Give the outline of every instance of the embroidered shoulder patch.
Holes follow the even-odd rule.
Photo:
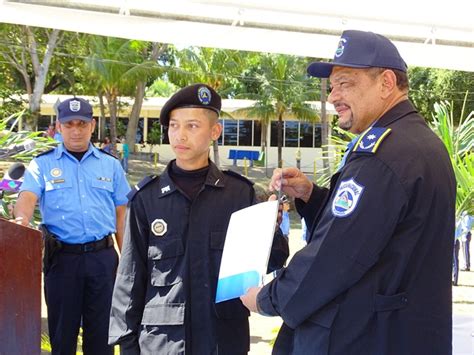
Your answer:
[[[353,152],[357,152],[370,153],[374,154],[377,150],[383,140],[390,134],[391,130],[390,128],[380,127],[372,127],[362,134],[356,143],[355,148],[354,146]]]
[[[336,192],[332,202],[332,212],[335,217],[345,217],[350,215],[356,208],[365,187],[355,182],[356,181],[352,178],[341,182]]]

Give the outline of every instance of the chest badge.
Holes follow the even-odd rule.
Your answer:
[[[62,173],[61,169],[57,168],[53,168],[50,172],[51,176],[54,177],[58,177],[62,175]]]
[[[152,233],[156,236],[161,237],[165,235],[167,231],[167,223],[162,219],[156,219],[152,222],[151,226],[151,229]]]
[[[352,179],[346,180],[341,182],[338,189],[332,202],[332,212],[335,217],[345,217],[351,214],[355,210],[357,206],[364,189],[363,186],[355,182],[355,180],[351,178]]]

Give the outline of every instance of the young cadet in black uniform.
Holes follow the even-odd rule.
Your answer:
[[[169,127],[168,132],[170,144],[176,156],[160,177],[149,177],[140,182],[130,197],[124,242],[112,303],[109,337],[110,344],[120,344],[122,354],[247,354],[250,345],[248,320],[249,312],[238,299],[215,304],[216,285],[228,222],[232,213],[255,203],[255,193],[251,182],[237,174],[229,171],[223,173],[208,159],[210,143],[220,136],[222,128],[218,121],[222,99],[213,89],[201,83],[184,88],[171,97],[162,109],[160,119],[162,124]],[[276,232],[269,268],[274,269],[283,267],[288,255],[288,244],[281,234]]]
[[[294,256],[288,266],[273,281],[262,288],[252,288],[241,298],[248,309],[268,315],[279,315],[285,320],[274,347],[274,354],[389,355],[452,354],[451,264],[452,266],[456,184],[451,163],[445,147],[408,100],[408,83],[405,63],[392,43],[386,38],[377,34],[352,30],[343,32],[333,63],[313,63],[307,68],[310,75],[329,78],[332,89],[328,99],[338,112],[340,127],[358,135],[349,148],[344,164],[332,178],[330,189],[314,186],[297,168],[275,170],[271,183],[271,189],[282,189],[286,194],[296,197],[297,209],[308,224],[309,244]]]

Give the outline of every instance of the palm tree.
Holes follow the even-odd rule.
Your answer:
[[[474,110],[465,116],[466,100],[469,94],[466,94],[459,119],[458,121],[454,114],[454,109],[452,103],[444,102],[435,104],[435,112],[431,126],[437,135],[441,138],[445,145],[451,158],[457,182],[456,209],[456,215],[459,217],[462,211],[466,211],[470,214],[474,214],[474,114]],[[460,122],[456,127],[455,122]]]
[[[283,125],[283,117],[293,116],[299,119],[309,121],[314,121],[318,118],[318,114],[316,110],[312,108],[308,101],[315,100],[315,91],[311,92],[309,88],[313,85],[305,74],[306,61],[298,57],[283,55],[268,54],[261,57],[260,67],[256,76],[259,85],[257,94],[247,94],[246,96],[257,101],[254,106],[245,111],[250,115],[259,118],[261,122],[262,132],[262,148],[266,147],[266,133],[268,125],[272,119],[278,119],[277,132],[278,158],[278,167],[282,167]]]
[[[121,96],[131,96],[134,92],[137,83],[152,74],[160,72],[153,61],[143,61],[143,57],[141,54],[146,43],[139,41],[108,37],[92,36],[90,46],[91,53],[88,58],[87,63],[92,72],[97,78],[99,85],[99,89],[104,95],[107,101],[110,117],[110,136],[112,143],[112,151],[116,153],[116,145],[117,137],[116,124],[118,109],[118,98]]]
[[[180,87],[195,83],[203,83],[209,85],[224,98],[233,95],[234,89],[239,83],[238,76],[244,70],[246,61],[249,56],[247,53],[231,50],[227,50],[212,48],[193,47],[181,51],[175,54],[181,70],[176,70],[168,72],[170,81]],[[220,166],[218,147],[217,141],[213,141],[213,147],[214,161],[217,166]]]

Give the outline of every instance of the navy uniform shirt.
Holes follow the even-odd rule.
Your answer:
[[[297,199],[297,208],[307,222],[310,239],[308,245],[294,256],[286,269],[274,280],[263,288],[256,299],[261,312],[270,315],[281,315],[286,325],[280,341],[294,328],[294,333],[286,343],[275,347],[275,354],[365,354],[369,355],[408,354],[450,354],[452,331],[451,298],[451,275],[456,183],[450,159],[444,146],[409,102],[405,101],[395,106],[380,118],[373,127],[359,138],[342,169],[332,177],[330,190],[314,187],[311,198],[306,204]]]
[[[56,235],[60,241],[71,244],[80,244],[98,240],[110,233],[116,231],[116,207],[127,203],[127,193],[131,190],[119,161],[113,157],[100,151],[91,144],[80,162],[67,151],[62,143],[58,147],[33,159],[27,169],[21,191],[30,191],[37,195],[43,222],[48,228],[50,232]]]

